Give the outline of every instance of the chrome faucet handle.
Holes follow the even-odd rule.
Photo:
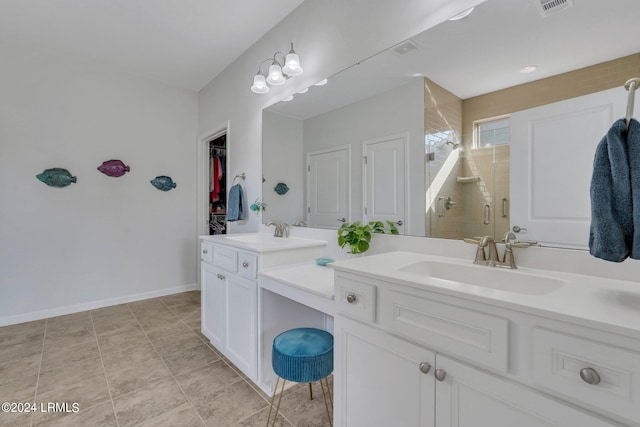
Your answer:
[[[466,243],[479,245],[477,247],[475,258],[474,260],[474,264],[479,264],[486,265],[487,261],[486,256],[484,249],[484,246],[481,245],[481,240],[477,239],[465,238],[464,241]]]
[[[511,231],[507,231],[504,236],[503,238],[503,242],[506,243],[517,241],[517,238],[515,234]]]
[[[283,237],[289,238],[290,229],[290,225],[286,223],[283,223],[281,227],[282,227]]]

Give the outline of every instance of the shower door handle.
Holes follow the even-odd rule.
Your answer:
[[[501,202],[502,200],[502,213],[501,217],[504,218],[508,217],[507,216],[507,206],[508,200],[506,197],[502,197]]]
[[[485,225],[489,225],[491,220],[491,208],[489,204],[485,203],[483,206],[483,224]]]

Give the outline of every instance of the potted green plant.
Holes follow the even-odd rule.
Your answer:
[[[369,249],[371,238],[373,233],[377,233],[382,234],[387,233],[387,226],[389,234],[399,234],[397,228],[394,223],[390,221],[386,221],[386,225],[381,221],[372,221],[367,224],[362,224],[359,220],[352,223],[344,223],[338,231],[338,245],[342,248],[349,244],[350,249],[349,253],[354,254],[360,254],[364,253]]]

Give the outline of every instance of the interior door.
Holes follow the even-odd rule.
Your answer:
[[[363,146],[363,194],[364,198],[363,202],[364,210],[363,216],[364,222],[375,221],[391,221],[397,224],[399,234],[406,234],[405,215],[406,162],[405,155],[408,135],[404,134],[374,140],[364,141]]]
[[[589,191],[596,146],[616,119],[624,116],[625,112],[627,92],[620,87],[511,114],[511,130],[512,134],[510,175],[511,181],[511,225],[525,229],[518,237],[565,247],[586,248],[588,244],[590,221],[590,196]]]
[[[307,221],[310,227],[331,228],[337,229],[345,222],[350,220],[350,148],[346,146],[307,154],[307,172],[308,176],[307,183]]]

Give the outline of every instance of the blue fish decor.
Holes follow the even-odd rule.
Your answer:
[[[50,186],[60,188],[65,187],[71,184],[77,182],[77,178],[70,173],[67,169],[61,168],[52,168],[45,170],[41,173],[36,176],[40,181]]]
[[[126,165],[120,160],[109,160],[102,163],[97,169],[101,172],[108,176],[113,177],[119,177],[124,175],[125,173],[130,171],[130,166]]]
[[[177,184],[173,181],[171,177],[167,176],[157,176],[157,177],[150,181],[153,186],[158,189],[162,191],[168,191],[174,188],[176,188]]]
[[[282,195],[286,194],[289,190],[289,187],[284,183],[278,183],[274,188],[274,190],[277,194]]]

